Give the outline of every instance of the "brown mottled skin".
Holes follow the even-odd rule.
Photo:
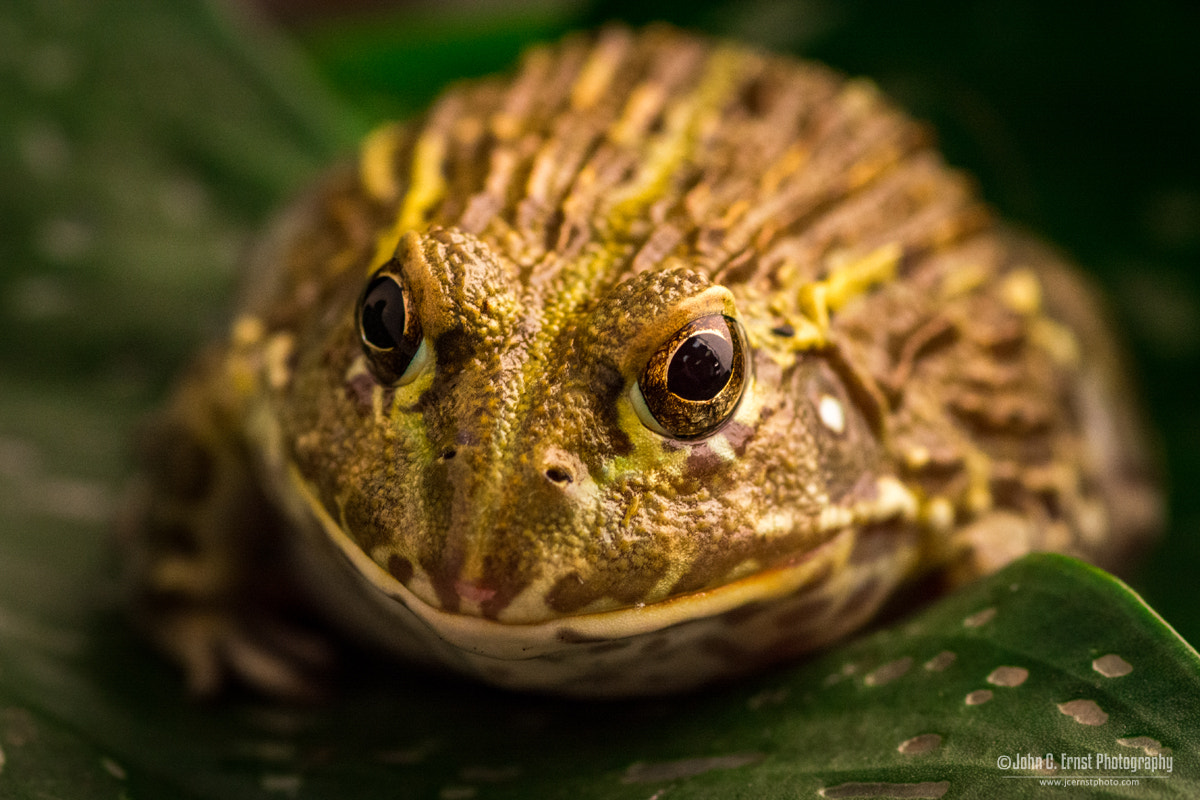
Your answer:
[[[133,495],[128,530],[138,609],[155,639],[186,667],[193,689],[210,692],[229,674],[274,692],[301,692],[324,649],[287,616],[294,595],[403,654],[512,686],[582,694],[624,694],[687,687],[825,644],[863,624],[902,583],[935,570],[964,581],[1034,550],[1059,550],[1117,569],[1155,532],[1158,503],[1136,421],[1094,300],[1056,253],[999,225],[963,176],[944,167],[926,132],[863,82],[848,81],[826,69],[662,29],[609,29],[527,52],[515,76],[461,84],[448,90],[421,119],[374,133],[354,169],[337,171],[279,221],[252,259],[248,292],[230,332],[182,383],[148,447],[147,478]],[[745,383],[729,383],[732,414],[704,402],[674,404],[673,422],[648,410],[664,397],[643,371],[686,324],[722,318],[745,338]],[[397,278],[424,345],[403,379],[381,370],[364,349],[358,314],[367,279],[381,267]],[[694,415],[701,435],[671,435]]]

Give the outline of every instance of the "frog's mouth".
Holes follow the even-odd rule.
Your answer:
[[[342,612],[371,628],[369,635],[418,660],[460,663],[467,671],[478,672],[479,662],[515,662],[562,657],[564,652],[652,635],[670,629],[676,633],[691,623],[719,620],[746,613],[745,609],[770,608],[775,602],[821,604],[823,613],[836,615],[866,593],[880,601],[912,573],[918,560],[918,546],[912,538],[889,531],[883,547],[880,537],[866,542],[859,528],[848,527],[799,559],[707,590],[671,597],[654,603],[562,617],[544,621],[515,623],[434,607],[369,557],[330,515],[298,474],[294,474],[295,484],[303,489],[309,515],[316,517],[325,536],[317,536],[326,554],[323,563],[327,574],[330,561],[344,563],[343,577],[355,584],[359,607]],[[837,630],[828,630],[828,639],[840,634],[845,626],[838,619]]]

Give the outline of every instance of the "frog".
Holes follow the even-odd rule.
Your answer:
[[[928,127],[908,116],[871,83],[814,63],[657,24],[639,30],[616,25],[529,49],[510,74],[453,84],[417,119],[386,124],[275,219],[246,258],[243,292],[226,333],[197,356],[143,436],[120,536],[133,617],[152,642],[180,666],[190,691],[207,696],[235,683],[283,697],[312,693],[337,659],[334,630],[387,656],[508,688],[589,698],[690,690],[802,656],[860,631],[909,587],[925,582],[947,591],[1033,552],[1061,552],[1115,571],[1129,566],[1162,526],[1154,457],[1117,340],[1098,294],[1060,251],[998,218],[969,177],[946,164]]]

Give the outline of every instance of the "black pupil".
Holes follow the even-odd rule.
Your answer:
[[[368,343],[381,350],[390,350],[396,348],[404,336],[405,324],[405,310],[402,289],[392,277],[382,276],[375,279],[368,288],[361,310],[361,325],[364,338]]]
[[[715,333],[703,332],[691,337],[681,345],[672,358],[667,374],[667,390],[686,400],[700,401],[712,399],[727,385],[730,376],[733,353],[731,342]]]

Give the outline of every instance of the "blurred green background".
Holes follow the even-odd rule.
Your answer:
[[[1164,541],[1132,579],[1152,605],[1191,642],[1200,642],[1200,610],[1193,589],[1200,566],[1200,426],[1196,418],[1200,375],[1200,61],[1194,39],[1200,28],[1200,4],[1163,0],[1090,8],[1070,3],[1011,2],[727,2],[464,2],[411,4],[260,1],[225,7],[195,0],[13,0],[0,10],[0,644],[0,748],[21,726],[5,705],[6,687],[19,686],[65,720],[83,697],[99,702],[85,683],[89,673],[163,708],[165,730],[209,725],[172,708],[178,687],[171,672],[152,659],[126,663],[139,646],[111,613],[117,600],[106,543],[136,424],[199,342],[222,328],[236,281],[237,254],[269,214],[325,166],[346,155],[374,123],[420,110],[449,80],[507,69],[525,44],[617,17],[635,23],[661,19],[825,61],[851,74],[870,76],[916,115],[934,123],[949,160],[976,175],[986,198],[1005,214],[1062,246],[1104,286],[1126,338],[1147,411],[1161,439],[1171,518]],[[140,740],[110,724],[130,709],[99,705],[83,721],[42,737],[51,764],[98,759],[77,731],[112,726],[129,751]],[[74,775],[38,791],[85,797]],[[160,762],[189,764],[186,751],[155,753]],[[214,742],[224,736],[219,717],[204,733]],[[266,793],[289,793],[285,780]]]

